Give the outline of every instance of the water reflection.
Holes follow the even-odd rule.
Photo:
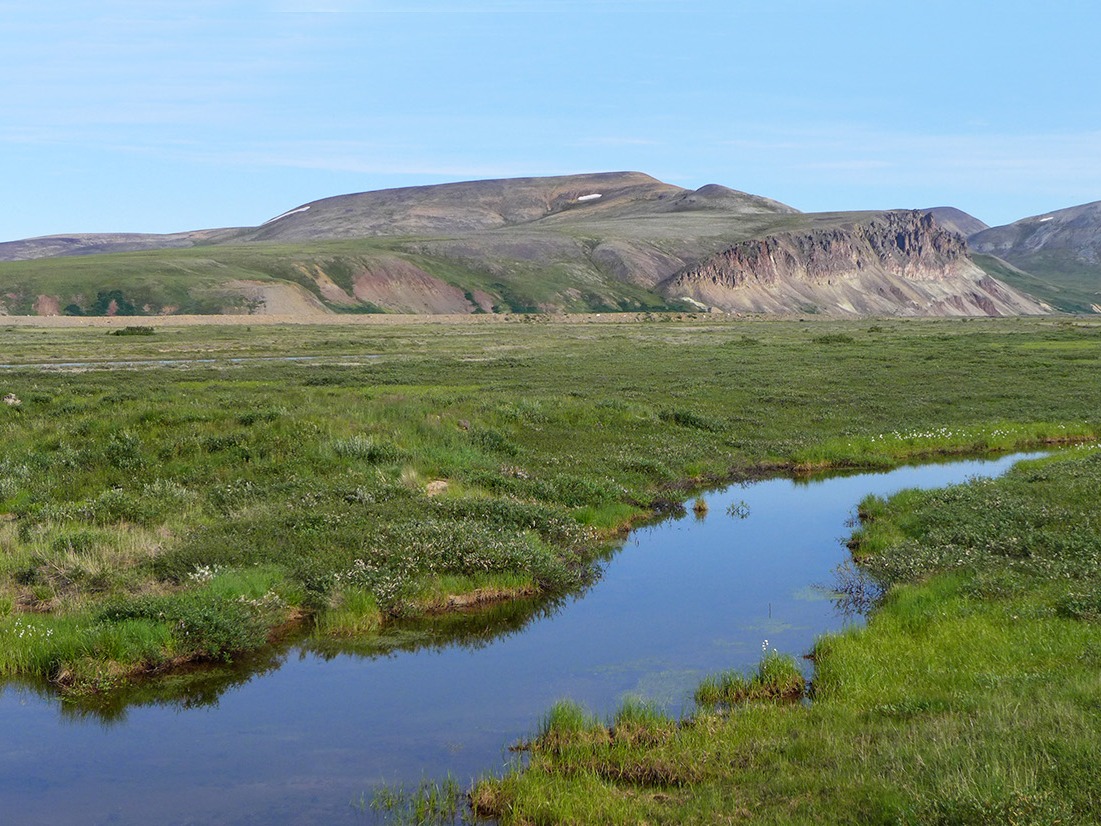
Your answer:
[[[181,712],[205,707],[216,708],[222,696],[283,667],[292,654],[300,660],[312,655],[326,662],[339,657],[385,658],[407,653],[461,649],[475,651],[494,644],[507,637],[522,633],[531,623],[552,619],[566,604],[583,596],[598,578],[595,574],[591,583],[573,594],[510,601],[460,612],[396,621],[377,636],[363,639],[316,636],[306,627],[261,651],[237,658],[233,663],[207,663],[191,665],[168,674],[157,674],[117,691],[59,699],[55,686],[46,680],[14,678],[0,682],[47,700],[57,700],[62,721],[95,721],[109,727],[125,723],[131,709],[142,707],[173,708]]]
[[[838,614],[848,619],[853,619],[866,616],[882,599],[884,592],[879,583],[863,568],[850,560],[846,560],[834,569],[834,578],[832,586],[828,592]]]
[[[486,610],[394,624],[382,638],[365,642],[317,640],[304,633],[239,664],[198,669],[140,685],[123,694],[80,704],[61,703],[42,684],[0,684],[0,801],[10,822],[219,823],[348,822],[350,801],[380,783],[405,783],[452,774],[461,782],[510,765],[509,745],[533,733],[548,706],[567,696],[606,716],[627,696],[654,701],[676,714],[691,707],[692,691],[704,675],[726,668],[753,668],[763,645],[798,657],[811,651],[818,636],[858,621],[879,596],[875,587],[848,559],[844,539],[856,504],[870,493],[885,496],[903,487],[934,487],[1003,471],[1011,459],[992,463],[966,462],[812,480],[770,479],[706,493],[703,518],[670,506],[676,516],[632,532],[619,551],[600,562],[604,577],[582,594],[496,605]]]
[[[435,651],[453,648],[476,650],[484,648],[510,636],[522,633],[531,623],[552,618],[570,601],[582,595],[591,585],[578,593],[533,599],[516,600],[471,610],[413,619],[399,620],[390,625],[377,637],[358,639],[315,637],[304,640],[300,647],[303,652],[315,654],[326,660],[341,656],[377,657],[392,656],[400,652]]]

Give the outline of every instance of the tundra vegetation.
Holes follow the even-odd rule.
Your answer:
[[[582,587],[593,575],[593,562],[632,523],[666,511],[702,487],[767,472],[886,467],[922,457],[1093,441],[1101,428],[1101,324],[1069,319],[858,321],[743,320],[657,315],[636,323],[565,324],[540,316],[483,324],[156,328],[151,335],[107,336],[102,329],[0,328],[0,394],[19,402],[0,405],[0,675],[48,678],[69,698],[102,698],[135,679],[160,679],[182,663],[240,658],[294,624],[326,636],[370,637],[398,617],[433,615],[516,596],[551,595]],[[1074,822],[1098,807],[1091,760],[1101,740],[1099,457],[1079,448],[1067,459],[1029,466],[1002,480],[866,503],[854,547],[888,591],[868,627],[819,643],[810,705],[796,702],[798,668],[783,654],[767,651],[757,675],[718,674],[700,686],[697,712],[680,721],[632,704],[604,723],[569,705],[554,709],[531,745],[530,768],[475,788],[475,808],[507,822],[763,821]]]
[[[870,499],[861,505],[863,524],[854,537],[856,552],[887,590],[867,626],[818,641],[810,703],[790,703],[787,686],[799,676],[794,662],[768,651],[756,675],[721,674],[700,684],[695,713],[676,721],[658,713],[641,722],[630,708],[605,723],[570,705],[555,707],[530,745],[530,765],[500,779],[481,781],[472,798],[478,811],[509,823],[753,822],[758,823],[1095,823],[1100,805],[1095,759],[1101,742],[1101,491],[1101,451],[1074,450],[1055,459],[1023,463],[997,481],[979,479],[938,491],[908,491],[887,500]]]

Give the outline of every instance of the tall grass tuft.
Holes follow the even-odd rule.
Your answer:
[[[315,631],[322,635],[340,637],[355,637],[368,635],[379,630],[383,623],[384,618],[374,594],[365,588],[347,587],[334,594],[328,607],[318,613],[315,622]]]
[[[727,671],[705,678],[697,688],[694,699],[701,707],[732,707],[749,702],[772,701],[793,701],[803,696],[806,686],[805,680],[794,657],[769,650],[762,658],[754,675],[747,676],[739,672]]]
[[[872,435],[828,439],[794,452],[792,457],[796,468],[809,470],[819,467],[889,467],[906,458],[956,454],[1011,451],[1046,445],[1072,444],[1096,439],[1096,427],[1086,422],[1075,424],[1044,422],[998,422],[984,425],[964,425],[903,429]]]

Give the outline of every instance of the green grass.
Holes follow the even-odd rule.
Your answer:
[[[1094,376],[1101,353],[1101,325],[1055,319],[812,322],[719,319],[685,314],[629,323],[565,323],[543,316],[491,323],[266,327],[157,327],[154,336],[113,337],[95,329],[0,328],[5,362],[25,365],[0,371],[0,395],[15,393],[22,405],[0,405],[0,623],[32,615],[86,626],[170,618],[168,636],[157,656],[137,642],[127,656],[43,645],[49,656],[13,658],[5,673],[26,671],[46,677],[77,673],[76,663],[101,657],[113,673],[159,671],[188,659],[235,659],[300,617],[333,636],[385,634],[394,620],[535,591],[547,598],[583,587],[618,531],[651,515],[669,513],[704,486],[795,467],[884,466],[932,454],[1022,447],[1097,437],[1101,389]],[[39,369],[52,363],[185,360],[172,367]]]
[[[1094,823],[1101,803],[1094,760],[1101,737],[1101,499],[1101,450],[1087,449],[1020,466],[996,481],[980,480],[938,491],[910,492],[864,503],[859,548],[887,595],[866,626],[818,641],[811,705],[748,702],[751,686],[768,682],[768,656],[756,677],[728,674],[704,680],[697,695],[700,710],[680,721],[655,716],[626,742],[576,708],[561,707],[531,746],[530,766],[478,785],[473,798],[479,811],[508,823],[750,822],[755,823]],[[781,671],[798,674],[789,661]]]
[[[1058,311],[1070,313],[1095,313],[1095,306],[1101,306],[1101,270],[1088,265],[1072,254],[1056,251],[1046,251],[1014,258],[1014,265],[990,255],[973,254],[972,258],[986,272],[1012,286],[1045,301]]]
[[[726,671],[705,678],[697,688],[694,698],[698,706],[705,707],[732,707],[743,703],[766,700],[798,700],[805,692],[805,680],[794,658],[790,655],[782,655],[772,650],[762,657],[756,674],[749,677],[738,672]]]
[[[377,633],[383,625],[384,616],[378,605],[375,594],[365,587],[353,587],[338,588],[331,596],[326,610],[321,613],[315,626],[317,633],[323,636],[346,637],[360,637]]]
[[[353,810],[361,814],[372,813],[376,819],[381,818],[387,823],[403,826],[436,826],[469,822],[465,815],[465,793],[458,781],[449,776],[441,782],[425,780],[412,789],[401,786],[385,786],[375,789],[371,795],[364,794],[350,804]]]
[[[493,298],[493,312],[533,313],[550,304],[564,311],[645,311],[669,309],[658,294],[602,274],[578,250],[573,259],[549,265],[544,261],[527,262],[495,257],[493,251],[477,253],[474,260],[448,252],[446,241],[440,250],[433,250],[430,239],[378,238],[303,244],[265,243],[234,244],[0,262],[0,283],[5,284],[4,306],[10,314],[32,315],[39,294],[56,297],[65,315],[107,316],[112,299],[119,316],[149,316],[164,313],[217,314],[227,311],[248,313],[254,310],[233,283],[244,281],[297,286],[336,312],[382,313],[376,305],[354,298],[354,276],[382,260],[399,259],[464,292],[481,291]],[[326,278],[347,294],[343,301],[330,301],[319,284]]]
[[[829,439],[813,447],[795,452],[795,462],[800,469],[809,470],[818,467],[890,467],[897,463],[900,457],[922,458],[958,454],[994,452],[1009,452],[1031,446],[1071,444],[1092,439],[1093,426],[1085,421],[1073,424],[1040,422],[1026,424],[1003,422],[967,427],[918,428],[879,434],[869,437],[852,437],[844,439]]]
[[[803,322],[656,316],[639,323],[570,324],[539,318],[460,325],[157,328],[154,336],[106,337],[101,330],[0,328],[4,360],[28,366],[0,371],[0,395],[15,393],[22,405],[0,405],[0,675],[49,677],[65,692],[112,697],[138,674],[170,682],[182,662],[239,659],[293,622],[312,621],[315,646],[439,644],[469,627],[467,613],[433,612],[482,601],[520,625],[534,608],[524,602],[494,604],[495,597],[537,591],[546,599],[584,586],[616,530],[649,514],[667,513],[706,485],[799,467],[886,466],[915,457],[1093,439],[1101,426],[1101,324],[1054,319]],[[554,708],[530,745],[529,768],[475,788],[472,805],[506,823],[762,822],[900,823],[1089,822],[1099,808],[1094,762],[1101,736],[1101,574],[1101,458],[1086,446],[1068,451],[1072,460],[1031,463],[1000,480],[863,502],[854,549],[888,594],[867,627],[823,640],[816,649],[810,703],[771,700],[800,695],[800,669],[788,658],[766,655],[757,675],[720,674],[703,682],[697,710],[681,721],[633,701],[604,722],[567,703]],[[173,368],[40,370],[51,362],[215,358]],[[393,804],[429,807],[456,797],[430,788]],[[230,361],[240,357],[311,356],[312,362]],[[447,481],[444,493],[429,496],[429,483]]]

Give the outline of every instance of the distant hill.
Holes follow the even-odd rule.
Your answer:
[[[941,227],[960,234],[965,238],[988,228],[987,224],[979,219],[963,211],[953,207],[942,206],[928,209],[922,211],[931,213]]]
[[[618,172],[554,177],[490,180],[393,189],[338,196],[302,205],[236,237],[243,241],[325,240],[385,236],[450,235],[511,227],[537,222],[567,224],[582,221],[711,209],[731,214],[796,213],[794,209],[774,201],[712,184],[694,192],[661,182],[640,172]]]
[[[98,254],[156,249],[189,248],[200,244],[215,243],[218,239],[232,236],[236,230],[200,230],[170,234],[110,233],[58,235],[40,237],[0,243],[0,261],[12,261],[31,260],[40,258]]]
[[[991,277],[969,259],[961,237],[926,212],[803,213],[776,201],[714,184],[688,191],[636,171],[481,181],[374,191],[323,199],[289,209],[257,227],[160,235],[74,235],[0,243],[0,313],[124,314],[250,312],[306,314],[350,312],[469,313],[710,309],[736,312],[927,315],[1040,313],[1045,306]],[[938,207],[945,221],[960,225],[968,215]]]
[[[1060,309],[1076,312],[1101,312],[1101,201],[1086,204],[1026,218],[1007,225],[982,230],[970,236],[968,242],[972,250],[978,253],[994,256],[1035,277],[1039,283],[1031,288],[1034,293]],[[1024,288],[1025,281],[1018,279],[1013,282]]]

